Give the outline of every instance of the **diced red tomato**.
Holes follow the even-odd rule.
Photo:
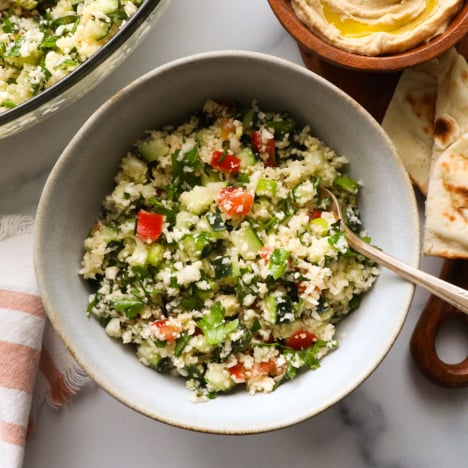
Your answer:
[[[269,263],[271,254],[273,250],[271,247],[262,247],[259,252],[260,257],[265,263]]]
[[[233,366],[228,368],[228,371],[231,377],[234,381],[234,382],[239,383],[245,382],[246,378],[246,370],[243,364],[241,363],[237,363],[237,364]]]
[[[155,334],[156,338],[164,341],[171,342],[175,341],[180,335],[180,331],[177,326],[171,323],[166,319],[152,322],[150,326],[155,327]]]
[[[285,345],[296,350],[302,350],[307,348],[311,346],[315,342],[317,338],[313,333],[303,330],[299,330],[290,337],[286,339]]]
[[[230,173],[236,173],[240,171],[241,161],[238,157],[231,153],[222,151],[214,151],[210,163],[212,167],[218,170]]]
[[[301,294],[304,293],[307,288],[307,283],[303,281],[301,282],[296,283],[297,292]]]
[[[274,157],[276,148],[275,142],[273,138],[265,138],[262,131],[254,131],[251,136],[252,144],[254,148],[258,153],[267,155],[266,159],[264,159],[264,163],[266,167],[275,167],[275,161]]]
[[[164,221],[164,216],[158,213],[154,213],[143,210],[140,210],[137,215],[137,219],[136,232],[137,236],[143,240],[155,241],[159,238],[161,234]]]
[[[273,248],[269,247],[262,247],[259,251],[260,258],[267,264],[270,262],[270,258],[273,251]],[[291,255],[288,259],[288,265],[292,267],[294,260],[292,256]]]
[[[249,375],[253,378],[272,374],[273,375],[278,375],[278,370],[274,359],[269,359],[271,360],[255,363]]]
[[[314,209],[310,211],[309,211],[308,215],[310,220],[320,218],[322,214],[322,210],[318,209]]]
[[[156,188],[156,193],[158,197],[166,198],[166,192],[163,188],[157,187]]]
[[[303,281],[296,283],[296,287],[299,294],[302,294],[310,287],[311,283],[307,281]],[[320,292],[320,288],[316,285],[312,288],[313,292],[317,293]]]
[[[269,155],[265,161],[264,159],[264,166],[267,167],[275,167],[276,165],[276,161],[274,155]]]
[[[252,144],[256,152],[262,152],[262,147],[263,147],[262,143],[262,139],[261,132],[259,131],[253,131],[251,135]]]
[[[271,375],[275,376],[279,375],[284,372],[284,368],[279,369],[274,359],[269,360],[255,363],[252,368],[247,369],[243,364],[239,362],[232,367],[228,368],[231,378],[237,383],[242,383],[249,380],[264,376]]]
[[[239,187],[227,187],[220,190],[217,196],[217,202],[221,211],[230,216],[244,216],[249,213],[254,201],[254,196],[249,192]]]

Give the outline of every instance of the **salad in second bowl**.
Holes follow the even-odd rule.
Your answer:
[[[22,103],[58,82],[87,60],[112,38],[126,21],[136,13],[143,0],[53,0],[47,2],[40,0],[0,0],[0,114]]]
[[[357,233],[365,236],[358,215],[357,200],[359,184],[346,175],[347,160],[313,136],[310,127],[298,125],[288,114],[262,111],[256,102],[245,109],[232,103],[208,100],[202,109],[179,125],[149,131],[122,160],[113,191],[104,200],[103,213],[85,241],[85,252],[80,273],[94,288],[87,311],[102,323],[108,335],[133,345],[141,362],[157,371],[182,376],[199,401],[242,385],[251,393],[272,391],[279,385],[298,376],[302,370],[318,368],[322,357],[336,348],[335,325],[359,306],[362,295],[372,287],[378,272],[373,263],[350,249],[338,222],[329,208],[330,200],[321,196],[320,186],[332,188],[346,208],[347,221]]]

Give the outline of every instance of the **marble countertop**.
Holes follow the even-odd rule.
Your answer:
[[[436,387],[422,376],[412,360],[409,350],[410,336],[429,294],[418,288],[405,325],[393,348],[379,367],[361,386],[339,403],[314,418],[286,429],[264,434],[245,436],[208,435],[175,428],[151,420],[121,405],[93,383],[88,384],[66,407],[56,410],[43,406],[26,450],[24,468],[161,467],[316,467],[372,467],[451,468],[468,466],[468,389],[447,389]],[[107,79],[79,101],[36,127],[0,141],[0,214],[34,214],[43,185],[52,166],[71,137],[94,110],[120,88],[145,72],[168,61],[197,52],[219,49],[247,49],[273,54],[303,65],[295,43],[282,28],[271,11],[266,0],[173,0],[162,19],[132,55]],[[439,355],[448,362],[461,361],[468,353],[466,331],[452,324],[442,330],[438,345]],[[423,258],[421,268],[437,274],[441,265],[439,260]]]

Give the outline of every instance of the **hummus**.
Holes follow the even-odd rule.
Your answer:
[[[296,15],[305,25],[318,34],[326,41],[344,50],[363,55],[373,56],[403,52],[429,40],[444,31],[453,17],[459,10],[464,2],[463,0],[291,0],[291,4]]]

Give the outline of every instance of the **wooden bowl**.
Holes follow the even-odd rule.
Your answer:
[[[370,72],[380,72],[397,71],[429,60],[436,57],[460,41],[468,32],[468,3],[465,4],[450,24],[446,31],[428,42],[408,51],[391,55],[372,57],[352,53],[338,48],[324,41],[304,25],[296,16],[291,6],[290,0],[268,0],[271,8],[283,26],[297,42],[303,52],[316,54],[322,59],[333,64],[346,68]]]

